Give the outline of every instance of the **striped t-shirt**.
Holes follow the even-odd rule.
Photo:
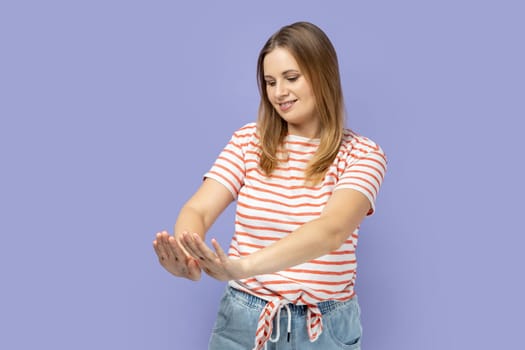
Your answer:
[[[371,204],[370,216],[375,208],[374,203],[386,170],[386,158],[381,148],[372,141],[346,128],[340,150],[321,183],[312,187],[305,186],[304,169],[318,147],[319,140],[289,134],[284,141],[287,156],[268,178],[259,167],[260,144],[255,123],[250,123],[236,131],[229,142],[205,177],[212,178],[224,185],[237,200],[234,235],[229,250],[229,257],[234,258],[243,257],[263,248],[284,237],[305,223],[319,217],[333,191],[344,188],[357,190],[366,196]],[[353,297],[357,263],[355,253],[358,237],[358,227],[337,250],[286,270],[229,282],[233,287],[272,302],[274,307],[268,307],[267,317],[261,316],[257,337],[263,342],[270,336],[263,336],[264,331],[271,333],[271,321],[280,305],[291,303],[309,306],[309,323],[310,339],[315,340],[322,330],[321,314],[315,305],[321,301],[330,300],[344,301]]]

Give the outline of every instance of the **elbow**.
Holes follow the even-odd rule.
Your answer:
[[[350,234],[346,231],[339,231],[339,232],[331,234],[328,245],[328,252],[330,252],[334,251],[338,249],[344,244]]]
[[[326,240],[325,241],[327,245],[326,249],[328,252],[332,252],[338,249],[347,241],[349,237],[355,230],[358,226],[358,220],[345,220],[341,219],[341,216],[337,216],[329,215],[331,216],[326,216],[319,219],[322,223],[323,230],[326,234]]]
[[[353,231],[353,230],[347,227],[343,226],[335,226],[330,227],[327,242],[327,248],[328,252],[334,251],[340,248],[347,240],[350,235]]]
[[[326,230],[326,237],[324,241],[326,245],[325,244],[325,249],[327,254],[334,251],[338,249],[345,243],[348,238],[350,234],[348,229],[340,228],[334,228],[336,227]]]

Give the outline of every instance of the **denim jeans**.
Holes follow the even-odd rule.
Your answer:
[[[310,342],[307,331],[306,322],[307,307],[303,305],[288,304],[291,316],[291,330],[289,340],[287,332],[289,318],[287,310],[283,307],[281,311],[279,319],[275,318],[273,326],[272,339],[279,339],[275,342],[268,341],[266,345],[268,350],[281,350],[285,349],[304,350],[312,349],[331,350],[360,350],[361,337],[362,331],[360,320],[360,310],[356,296],[346,302],[330,301],[322,302],[318,304],[323,320],[323,331],[316,341]],[[251,350],[254,346],[256,328],[260,314],[267,302],[257,297],[235,289],[228,286],[221,300],[218,314],[209,343],[209,350]],[[277,336],[277,322],[279,322],[279,336]]]

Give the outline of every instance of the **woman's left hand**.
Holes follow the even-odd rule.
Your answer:
[[[184,233],[181,240],[181,243],[186,250],[197,262],[204,272],[205,272],[210,276],[220,281],[228,281],[247,277],[244,272],[241,259],[232,259],[228,257],[215,239],[211,241],[215,251],[211,250],[205,243],[199,235],[195,233]]]

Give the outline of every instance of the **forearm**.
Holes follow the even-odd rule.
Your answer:
[[[180,211],[174,227],[174,236],[179,240],[183,232],[197,233],[204,241],[205,235],[210,225],[206,221],[205,215],[204,215],[194,208],[186,204]]]
[[[209,275],[219,280],[237,280],[263,274],[274,273],[306,262],[327,254],[339,248],[357,228],[370,209],[370,203],[366,196],[357,191],[350,189],[341,189],[334,193],[324,208],[321,217],[304,224],[287,236],[260,250],[239,259],[229,258],[215,239],[211,241],[215,251],[210,249],[199,235],[187,233],[183,235],[182,245]]]
[[[269,246],[241,259],[245,277],[280,271],[316,258],[335,250],[341,246],[347,238],[350,232],[332,224],[330,218],[319,218],[305,224],[284,238],[276,242]]]
[[[206,233],[217,218],[233,199],[232,195],[223,185],[216,181],[208,178],[202,184],[198,190],[185,204],[180,211],[175,225],[174,232],[175,237],[179,240],[184,232],[196,233],[204,240]]]

